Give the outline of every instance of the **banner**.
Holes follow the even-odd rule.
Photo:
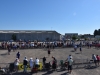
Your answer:
[[[24,68],[24,67],[23,63],[20,63],[18,67],[19,70],[23,70]],[[42,70],[43,66],[42,63],[39,63],[39,67],[38,70]],[[27,70],[31,70],[29,63],[27,66]]]

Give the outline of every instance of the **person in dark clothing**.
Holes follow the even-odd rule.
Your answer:
[[[27,67],[28,61],[26,56],[25,59],[23,61],[24,68],[24,72],[27,72]]]
[[[57,67],[57,61],[55,57],[51,57],[53,58],[52,67],[55,71]]]
[[[51,52],[50,49],[48,49],[48,55],[49,57]]]
[[[82,48],[80,46],[80,52],[82,55]]]
[[[11,48],[8,44],[7,49],[8,47],[8,53],[10,56]]]
[[[43,65],[45,65],[46,61],[46,57],[44,55],[43,60]]]
[[[17,58],[20,59],[20,53],[19,51],[16,55]]]

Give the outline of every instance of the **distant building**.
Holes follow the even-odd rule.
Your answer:
[[[65,37],[66,39],[70,39],[74,36],[78,36],[78,33],[65,33]]]
[[[83,38],[94,38],[94,35],[86,34],[82,35],[85,37]]]
[[[33,40],[45,41],[47,37],[48,38],[49,38],[50,41],[53,41],[60,40],[60,36],[61,34],[57,32],[52,30],[53,31],[46,30],[48,31],[44,30],[0,30],[0,41],[5,41],[12,40],[12,35],[15,34],[18,41],[19,39],[23,40],[27,40],[25,41],[30,40],[35,41]]]
[[[65,39],[65,35],[60,35],[60,40],[64,41]]]
[[[100,35],[96,35],[95,38],[96,39],[100,39]]]

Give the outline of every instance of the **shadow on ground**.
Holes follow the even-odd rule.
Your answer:
[[[77,54],[81,54],[79,53],[74,53]]]
[[[32,75],[32,73],[29,73],[20,72],[11,74],[12,75]]]
[[[92,67],[88,67],[84,69],[90,69],[88,70],[92,69],[96,69],[98,67],[94,66],[90,66]]]
[[[5,54],[0,54],[2,56],[8,55],[8,53],[3,53]]]
[[[48,75],[53,73],[55,71],[50,70],[52,71],[47,71],[47,73],[41,75]]]
[[[60,74],[63,75],[68,75],[68,73],[62,73],[64,74]]]
[[[73,50],[71,50],[71,52],[76,52]]]

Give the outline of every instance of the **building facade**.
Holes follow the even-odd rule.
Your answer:
[[[48,38],[49,38],[50,41],[53,41],[60,40],[60,33],[59,33],[55,31],[51,31],[47,30],[49,31],[43,30],[0,30],[0,41],[7,41],[12,40],[12,36],[13,34],[17,36],[16,37],[17,40],[21,39],[22,40],[27,40],[25,41],[30,40],[34,41],[33,40],[45,41],[47,37]]]
[[[76,36],[77,38],[78,34],[79,33],[65,33],[65,37],[66,39],[70,39],[74,36]]]

